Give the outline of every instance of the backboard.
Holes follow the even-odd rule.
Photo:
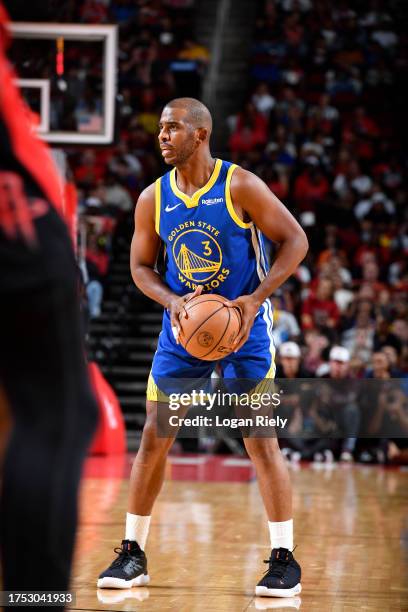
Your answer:
[[[37,128],[40,137],[50,143],[61,144],[78,144],[91,145],[112,143],[114,135],[115,104],[116,86],[117,27],[113,25],[87,25],[52,23],[37,23],[19,22],[10,24],[13,40],[10,58],[14,65],[18,76],[17,82],[29,106],[39,117]]]

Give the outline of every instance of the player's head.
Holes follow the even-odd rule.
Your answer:
[[[165,163],[170,164],[175,166],[182,165],[200,148],[204,147],[208,149],[212,126],[212,120],[211,115],[207,107],[198,100],[193,98],[184,97],[172,100],[163,109],[159,124],[159,141]]]

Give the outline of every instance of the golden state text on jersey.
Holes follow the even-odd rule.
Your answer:
[[[176,168],[157,180],[155,186],[155,228],[165,245],[165,266],[164,281],[178,296],[194,290],[198,285],[203,285],[205,292],[217,293],[231,299],[254,291],[266,274],[267,266],[262,235],[252,222],[246,223],[239,218],[233,207],[230,191],[231,177],[237,166],[228,162],[217,159],[212,173],[206,185],[189,197],[178,189],[176,181]]]

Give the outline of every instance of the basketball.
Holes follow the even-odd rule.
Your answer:
[[[179,338],[181,344],[192,356],[204,360],[212,361],[221,359],[232,352],[232,345],[241,328],[241,316],[238,308],[226,306],[227,301],[223,296],[211,294],[198,296],[188,301],[184,308],[187,314],[187,318],[181,317],[181,330]]]

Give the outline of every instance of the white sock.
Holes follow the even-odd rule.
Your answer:
[[[125,539],[128,540],[136,541],[143,551],[145,547],[148,534],[151,516],[144,516],[127,513],[126,516],[126,524]]]
[[[293,519],[281,522],[274,522],[268,521],[271,543],[271,548],[278,548],[282,547],[287,549],[291,551],[293,550]]]

